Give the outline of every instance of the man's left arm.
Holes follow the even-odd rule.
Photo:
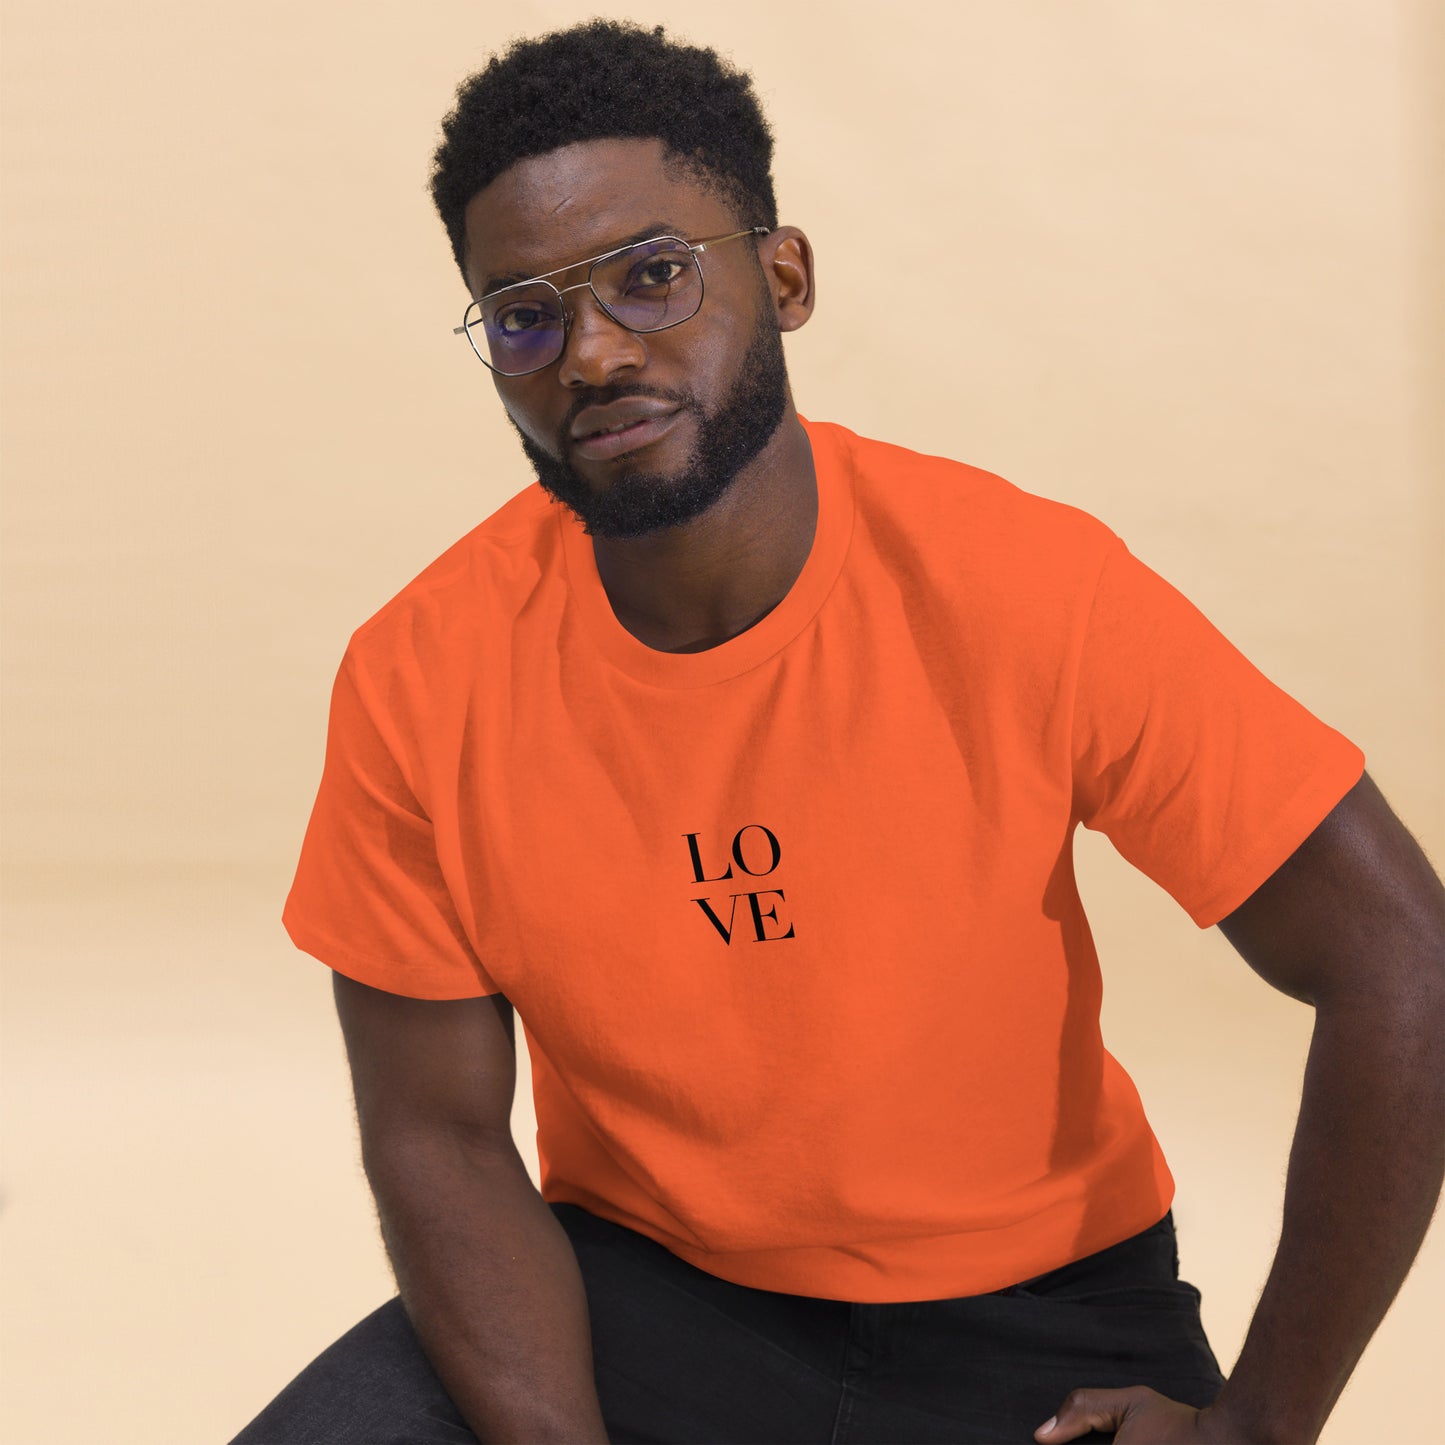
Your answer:
[[[1052,1445],[1095,1429],[1116,1430],[1115,1442],[1313,1442],[1403,1281],[1425,1236],[1445,1175],[1445,892],[1425,856],[1366,774],[1280,869],[1218,926],[1250,966],[1273,987],[1313,1007],[1316,1015],[1288,1169],[1280,1244],[1238,1360],[1214,1404],[1197,1411],[1146,1389],[1073,1391],[1038,1440]]]

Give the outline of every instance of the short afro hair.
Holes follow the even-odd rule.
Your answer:
[[[442,122],[444,140],[435,152],[430,191],[464,275],[464,210],[473,197],[518,161],[578,142],[611,138],[654,138],[738,213],[739,224],[778,226],[771,167],[773,139],[749,78],[713,51],[669,39],[661,25],[649,30],[630,23],[596,19],[536,38],[520,40],[459,86],[455,105]]]

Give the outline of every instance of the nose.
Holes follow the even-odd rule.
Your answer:
[[[609,384],[622,373],[641,369],[647,358],[644,338],[622,326],[603,309],[588,287],[583,286],[574,291],[574,310],[559,365],[559,378],[563,385],[574,388],[600,388]]]

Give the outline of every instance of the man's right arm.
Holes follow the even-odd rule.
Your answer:
[[[583,1281],[570,1241],[527,1174],[510,1132],[516,1066],[508,1004],[499,996],[446,1001],[417,1000],[383,992],[335,973],[333,989],[352,1071],[365,1170],[378,1205],[382,1231],[405,1309],[430,1361],[469,1426],[482,1442],[607,1442],[594,1382],[589,1321]]]

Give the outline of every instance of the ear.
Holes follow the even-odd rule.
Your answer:
[[[811,317],[815,300],[815,280],[812,248],[805,234],[796,227],[784,226],[775,230],[761,241],[759,256],[773,296],[779,330],[785,332],[799,329]]]

